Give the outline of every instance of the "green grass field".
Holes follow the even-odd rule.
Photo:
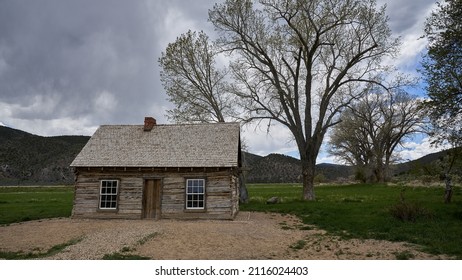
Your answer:
[[[8,224],[18,222],[45,218],[64,217],[69,217],[72,211],[73,187],[66,187],[0,187],[0,224]]]
[[[332,234],[339,235],[345,238],[367,238],[409,242],[422,245],[425,251],[434,254],[447,254],[462,260],[462,248],[461,244],[462,230],[462,192],[461,188],[455,188],[452,204],[443,204],[443,188],[406,187],[364,184],[339,186],[322,186],[314,188],[318,199],[311,202],[301,200],[302,186],[295,184],[254,184],[248,186],[250,202],[239,207],[243,211],[252,211],[275,212],[293,214],[301,218],[306,225],[313,225],[326,230]],[[73,187],[0,187],[0,224],[8,224],[16,222],[55,217],[69,217],[72,210]],[[281,203],[269,205],[265,201],[272,196],[277,196],[281,199]],[[404,204],[400,201],[404,196]],[[403,217],[405,221],[398,219]]]
[[[434,254],[446,254],[454,256],[458,259],[462,259],[462,248],[461,244],[462,228],[462,190],[456,187],[452,204],[443,204],[443,188],[405,187],[361,184],[357,185],[333,186],[323,186],[314,188],[318,199],[312,202],[301,201],[302,188],[300,185],[288,184],[274,184],[270,185],[256,184],[248,186],[250,204],[239,206],[242,211],[263,211],[293,214],[301,218],[305,224],[315,225],[333,234],[339,235],[345,238],[367,238],[409,242],[422,245],[425,251]],[[270,205],[266,204],[266,200],[273,196],[278,196],[282,203]],[[397,213],[405,217],[410,213],[411,217],[404,221],[397,218],[391,213]],[[404,203],[401,202],[401,196],[404,196]]]

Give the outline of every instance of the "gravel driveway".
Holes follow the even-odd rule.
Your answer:
[[[26,222],[0,227],[0,251],[45,252],[55,245],[77,240],[76,244],[67,246],[62,251],[47,258],[72,260],[89,259],[101,259],[104,255],[118,252],[148,257],[152,259],[395,259],[396,255],[403,252],[415,259],[445,259],[447,256],[436,256],[422,253],[413,246],[407,244],[373,240],[343,240],[317,229],[301,230],[302,224],[297,218],[289,215],[270,214],[249,212],[240,212],[235,221],[188,221],[166,220],[155,221],[141,220],[92,220],[61,218]]]

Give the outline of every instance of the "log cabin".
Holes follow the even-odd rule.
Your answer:
[[[162,219],[164,218],[179,219],[234,219],[239,209],[239,175],[241,164],[240,125],[235,123],[159,125],[153,117],[146,117],[143,125],[101,125],[71,164],[75,174],[75,188],[72,218]]]

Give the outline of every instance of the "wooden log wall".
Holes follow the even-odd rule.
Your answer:
[[[162,169],[156,170],[95,168],[89,169],[79,167],[76,171],[75,193],[74,197],[73,218],[103,218],[140,219],[142,215],[143,186],[146,179],[161,179],[161,218],[182,219],[234,219],[239,209],[238,177],[232,169],[195,169],[171,170]],[[185,185],[188,178],[201,178],[206,179],[205,210],[191,210],[185,209]],[[100,180],[109,179],[119,180],[118,201],[117,210],[99,209],[99,202]]]

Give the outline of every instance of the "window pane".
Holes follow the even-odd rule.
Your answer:
[[[205,180],[203,179],[187,179],[186,184],[186,208],[189,209],[204,209],[205,205]]]
[[[116,180],[103,180],[101,181],[100,194],[100,200],[99,207],[102,209],[117,209],[117,203],[118,185],[118,181]]]

